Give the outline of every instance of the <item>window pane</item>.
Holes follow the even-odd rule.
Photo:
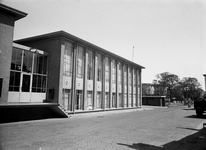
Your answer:
[[[116,61],[114,59],[112,62],[112,80],[114,84],[116,81]]]
[[[79,47],[77,53],[77,77],[79,78],[83,78],[84,72],[84,62],[82,61],[84,61],[83,57],[84,59],[83,51],[83,47]]]
[[[97,61],[98,65],[98,69],[97,72],[98,70],[97,75],[97,81],[102,81],[102,59],[101,54],[98,54],[98,60]]]
[[[34,65],[33,72],[35,73],[42,74],[46,74],[47,72],[47,56],[39,54],[34,54]]]
[[[64,59],[64,73],[62,73],[66,76],[72,76],[72,72],[73,58],[73,47],[72,43],[68,42],[65,43]]]
[[[22,71],[29,72],[33,71],[32,70],[32,66],[33,54],[32,52],[24,51],[23,60],[23,67]]]
[[[110,76],[110,64],[109,66],[110,62],[109,64],[109,59],[107,56],[105,59],[105,81],[108,82],[109,82]]]
[[[10,74],[10,80],[9,87],[9,91],[19,91],[20,83],[20,72],[15,72],[11,71]]]
[[[13,46],[12,55],[11,66],[11,70],[16,70],[21,71],[21,67],[22,57],[22,50],[18,49],[14,47]]]
[[[87,72],[87,79],[89,80],[93,80],[93,52],[92,51],[88,51],[88,63],[87,67],[88,65]]]

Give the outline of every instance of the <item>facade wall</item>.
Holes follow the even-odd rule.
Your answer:
[[[14,22],[14,18],[8,15],[1,12],[0,15],[0,52],[0,78],[4,79],[3,80],[2,89],[0,98],[0,102],[3,103],[8,101],[8,95],[9,81],[10,67],[11,63],[12,47],[13,40]]]

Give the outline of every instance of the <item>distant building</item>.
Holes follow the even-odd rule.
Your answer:
[[[166,93],[167,93],[165,88],[163,86],[155,84],[147,83],[143,83],[142,86],[142,104],[144,105],[161,106],[165,106],[167,105],[166,100]]]

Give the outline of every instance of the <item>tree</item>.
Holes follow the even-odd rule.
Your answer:
[[[180,80],[178,76],[174,74],[172,74],[168,72],[163,72],[163,73],[156,75],[156,80],[153,80],[154,85],[155,84],[158,84],[162,86],[166,89],[167,89],[167,96],[171,98],[169,99],[172,99],[174,94],[175,87],[179,84],[179,80]]]
[[[179,83],[181,87],[182,93],[183,93],[185,98],[191,98],[192,100],[196,100],[200,98],[202,94],[203,91],[200,84],[196,78],[188,77],[184,77]]]

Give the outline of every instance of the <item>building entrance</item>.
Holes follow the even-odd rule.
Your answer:
[[[27,74],[23,73],[21,75],[21,85],[20,98],[20,102],[30,102],[31,100],[31,92],[30,94],[31,90],[31,74]]]

